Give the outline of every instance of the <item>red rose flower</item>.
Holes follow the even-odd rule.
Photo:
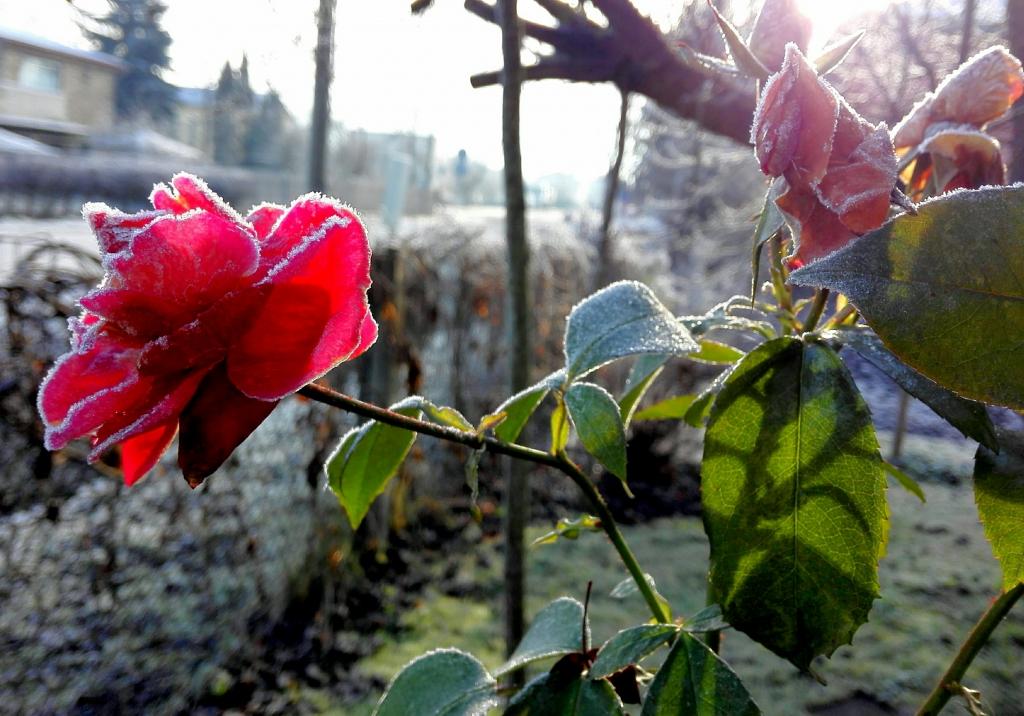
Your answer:
[[[264,203],[243,218],[196,177],[179,173],[170,186],[158,185],[150,196],[155,210],[129,215],[101,204],[87,204],[82,211],[97,237],[106,273],[103,283],[82,298],[83,314],[70,321],[71,350],[57,361],[40,387],[38,406],[46,429],[45,446],[54,450],[81,436],[92,436],[91,461],[118,444],[126,483],[133,484],[151,469],[180,429],[179,464],[193,487],[213,472],[273,409],[279,400],[339,364],[363,353],[376,339],[377,329],[367,303],[370,252],[363,226],[347,206],[313,193],[299,198],[288,208]]]
[[[946,77],[934,91],[926,95],[893,129],[894,146],[899,149],[916,146],[924,141],[929,127],[940,122],[949,122],[979,128],[1004,114],[1014,102],[1024,94],[1024,74],[1019,60],[1003,47],[995,46],[981,52],[966,61],[954,72]]]
[[[897,160],[885,124],[872,125],[859,116],[816,71],[795,45],[789,44],[781,70],[769,79],[762,93],[754,120],[751,139],[763,172],[772,177],[784,176],[789,188],[777,201],[778,208],[797,224],[797,250],[791,260],[795,266],[824,256],[841,247],[857,236],[880,226],[887,218],[891,193],[896,181]]]

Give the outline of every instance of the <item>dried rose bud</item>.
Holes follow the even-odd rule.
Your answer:
[[[1005,166],[1002,159],[1000,144],[996,139],[967,125],[940,125],[933,128],[920,146],[920,152],[907,183],[907,191],[913,194],[921,193],[930,181],[934,181],[937,192],[942,193],[958,189],[974,189],[988,185],[1000,185],[1005,183]]]
[[[893,129],[894,146],[898,149],[919,145],[925,138],[929,126],[942,122],[970,125],[977,128],[1003,115],[1024,92],[1024,75],[1020,61],[1003,46],[995,46],[976,54],[943,80],[936,90],[926,95]]]
[[[795,45],[790,44],[782,69],[766,83],[754,120],[751,137],[764,174],[785,177],[789,189],[776,201],[779,208],[798,225],[798,249],[793,260],[799,264],[817,259],[844,245],[857,236],[880,226],[887,217],[891,193],[896,181],[897,161],[888,130],[884,124],[876,126],[865,121],[821,78]]]
[[[777,71],[783,65],[787,43],[794,43],[802,52],[806,51],[812,28],[812,22],[800,11],[796,0],[765,0],[756,19],[748,41],[748,46],[761,62],[771,71]]]

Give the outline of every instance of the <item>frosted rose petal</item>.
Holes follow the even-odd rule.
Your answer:
[[[229,380],[222,366],[209,374],[201,385],[195,397],[181,415],[178,463],[188,483],[194,488],[223,464],[231,454],[263,421],[277,405],[277,401],[264,401],[246,397]]]
[[[131,487],[148,473],[156,464],[173,441],[178,428],[177,419],[169,419],[147,431],[136,435],[121,443],[121,467],[125,484]]]
[[[361,348],[363,326],[367,311],[365,293],[370,284],[369,269],[370,252],[362,225],[354,218],[334,216],[292,250],[286,259],[268,274],[266,280],[273,288],[249,328],[228,353],[228,373],[233,383],[248,396],[265,400],[278,399],[325,373]]]

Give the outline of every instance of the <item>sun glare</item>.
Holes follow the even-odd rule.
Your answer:
[[[831,41],[860,29],[856,22],[860,16],[878,11],[891,4],[893,0],[859,0],[855,2],[831,0],[798,0],[798,4],[802,12],[812,21],[814,30],[812,45],[819,47],[826,45]]]

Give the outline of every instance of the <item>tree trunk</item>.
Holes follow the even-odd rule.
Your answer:
[[[320,0],[317,16],[317,43],[315,51],[315,75],[314,98],[311,128],[309,176],[309,187],[315,191],[324,191],[326,187],[326,178],[325,174],[327,145],[327,136],[330,119],[330,86],[333,74],[332,68],[334,41],[334,14],[337,0]]]
[[[971,54],[972,37],[975,21],[975,15],[977,0],[965,0],[964,5],[963,19],[959,57],[959,62],[962,64]]]
[[[529,385],[530,337],[528,322],[528,293],[529,249],[526,237],[526,213],[519,130],[521,87],[521,42],[516,0],[500,0],[503,62],[503,99],[502,124],[508,268],[506,314],[510,381],[510,394],[516,393]],[[524,532],[529,510],[529,495],[526,464],[520,461],[506,460],[507,488],[505,538],[505,631],[507,652],[511,654],[524,633],[524,607],[525,579]]]
[[[609,283],[612,277],[612,265],[614,258],[614,247],[610,229],[614,211],[615,200],[620,184],[620,175],[625,146],[629,97],[628,92],[622,92],[615,154],[606,179],[605,192],[602,209],[602,216],[598,239],[598,261],[595,284],[591,289],[596,291]]]
[[[1024,0],[1007,0],[1007,28],[1009,49],[1017,57],[1024,55]],[[1012,160],[1010,166],[1009,177],[1010,181],[1019,181],[1024,180],[1024,113],[1016,106],[1013,110],[1013,129]]]

